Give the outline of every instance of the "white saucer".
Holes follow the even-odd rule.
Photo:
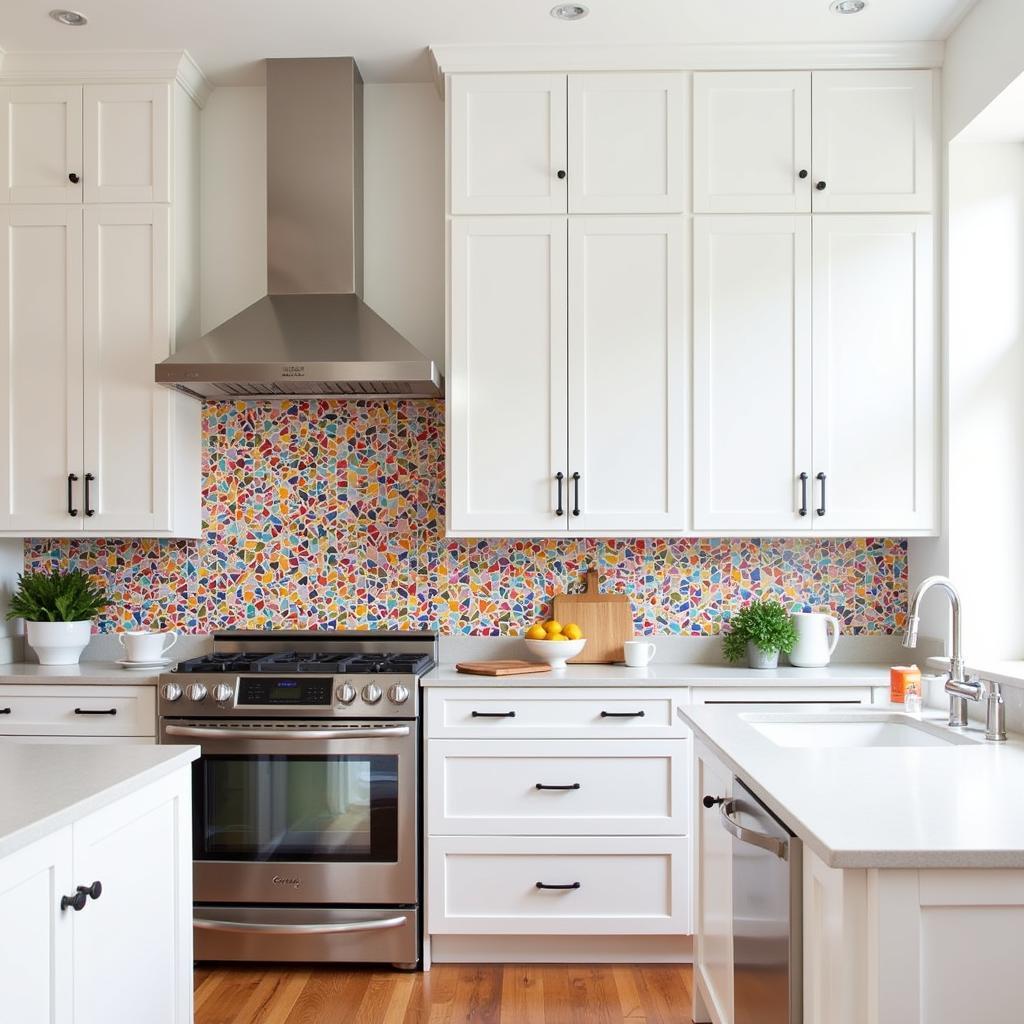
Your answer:
[[[164,668],[174,663],[173,659],[164,658],[151,661],[136,661],[124,659],[118,661],[115,663],[127,670],[133,670],[137,671],[150,670]]]

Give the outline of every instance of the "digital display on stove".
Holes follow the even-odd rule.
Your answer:
[[[258,678],[244,677],[239,680],[239,694],[237,706],[279,706],[286,705],[309,706],[326,706],[331,704],[332,696],[332,679],[301,679],[264,676]]]

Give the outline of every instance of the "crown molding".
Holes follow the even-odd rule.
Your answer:
[[[918,42],[875,43],[650,45],[493,46],[442,45],[429,48],[435,80],[442,95],[445,75],[472,72],[694,70],[818,70],[936,68],[942,66],[945,46],[944,42]]]
[[[79,51],[75,52],[23,52],[3,54],[0,64],[0,81],[10,84],[27,83],[43,84],[177,82],[199,107],[203,107],[212,90],[212,85],[187,51]]]

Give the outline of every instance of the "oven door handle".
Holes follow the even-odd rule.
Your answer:
[[[247,741],[278,740],[315,740],[381,737],[388,738],[407,736],[411,733],[408,725],[387,726],[371,728],[326,729],[246,728],[226,728],[194,726],[165,725],[164,730],[167,735],[197,738],[242,740]]]
[[[384,930],[400,927],[409,920],[405,915],[385,919],[317,924],[271,924],[242,922],[197,918],[192,919],[194,927],[207,930],[237,933],[257,933],[269,935],[311,935],[362,932]]]

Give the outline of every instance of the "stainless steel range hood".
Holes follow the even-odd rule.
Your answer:
[[[204,399],[329,396],[347,398],[400,397],[440,397],[444,392],[438,367],[361,300],[362,282],[362,78],[352,58],[267,60],[268,295],[156,366],[156,382]]]

